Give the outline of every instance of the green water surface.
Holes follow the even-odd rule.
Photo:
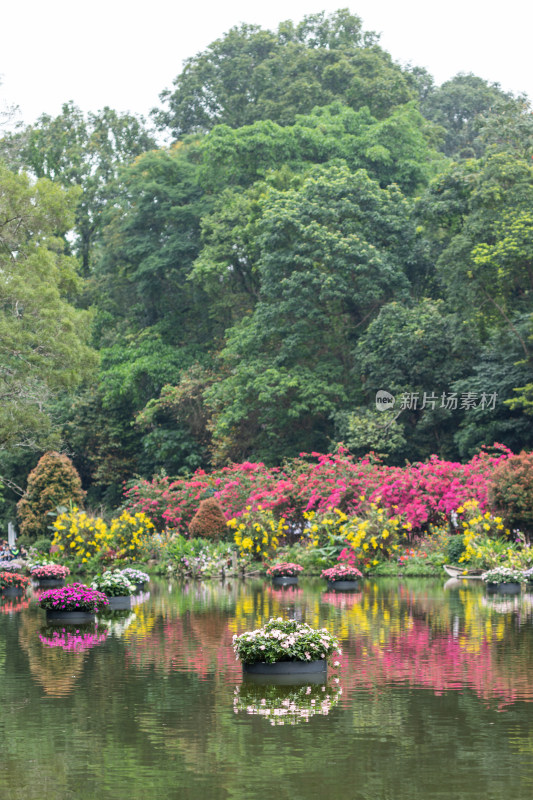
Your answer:
[[[471,800],[531,800],[533,792],[533,595],[487,597],[482,586],[466,582],[444,586],[444,581],[364,581],[356,594],[329,593],[324,582],[302,580],[298,588],[274,589],[264,581],[181,584],[157,580],[133,609],[81,631],[46,628],[45,616],[30,593],[25,600],[0,599],[0,799],[5,800],[143,800],[162,799],[311,800]],[[340,667],[329,671],[327,685],[275,686],[244,682],[231,647],[232,635],[259,626],[272,616],[293,617],[330,630],[341,638]]]

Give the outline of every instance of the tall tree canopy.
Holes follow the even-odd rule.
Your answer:
[[[363,31],[361,19],[344,8],[328,16],[324,12],[307,16],[297,25],[289,21],[281,23],[274,33],[249,24],[233,28],[204,51],[186,61],[183,70],[174,81],[174,89],[163,92],[160,99],[168,106],[156,115],[160,127],[170,130],[176,138],[192,132],[206,132],[219,123],[234,128],[268,119],[283,125],[293,123],[297,114],[308,113],[316,106],[326,105],[338,99],[355,109],[366,105],[378,119],[386,116],[397,106],[416,96],[408,79],[387,53],[379,47],[377,34]]]
[[[72,225],[76,191],[65,192],[48,180],[42,178],[33,184],[25,174],[14,174],[0,163],[0,449],[16,446],[48,446],[58,433],[50,415],[50,400],[59,392],[73,388],[95,363],[94,355],[86,344],[90,324],[87,312],[76,310],[69,301],[75,296],[78,284],[74,259],[64,255],[62,235]]]

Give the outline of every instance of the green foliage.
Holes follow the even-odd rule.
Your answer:
[[[323,13],[309,15],[296,25],[288,20],[280,24],[276,32],[267,31],[251,24],[235,27],[196,56],[186,60],[183,71],[174,81],[174,90],[165,90],[160,97],[169,107],[156,115],[160,127],[169,128],[177,138],[187,133],[209,130],[220,123],[236,128],[266,119],[285,125],[292,123],[297,114],[308,113],[316,106],[324,106],[337,99],[354,108],[368,106],[375,115],[381,117],[388,115],[394,107],[411,100],[413,93],[401,69],[377,44],[377,35],[363,32],[361,19],[344,9],[327,16]]]
[[[465,544],[463,534],[457,534],[449,537],[446,546],[446,556],[449,563],[455,564],[459,562],[459,559],[463,554],[465,550]]]
[[[510,528],[519,528],[530,536],[533,534],[533,452],[523,452],[508,459],[495,469],[491,490],[491,500],[502,515]]]
[[[145,129],[143,120],[128,114],[120,114],[108,107],[96,113],[85,114],[70,101],[63,105],[61,114],[54,118],[45,113],[32,125],[10,137],[6,145],[17,152],[17,161],[38,178],[47,178],[67,188],[76,187],[81,189],[76,210],[75,238],[75,251],[81,262],[84,276],[89,274],[95,242],[100,234],[105,207],[118,191],[116,184],[120,166],[130,161],[155,145],[155,141]]]
[[[228,377],[205,392],[214,414],[214,435],[223,454],[234,459],[253,453],[269,459],[291,454],[312,442],[313,449],[323,449],[334,411],[347,402],[352,386],[348,367],[352,364],[351,340],[357,327],[395,291],[399,294],[407,287],[399,256],[406,244],[409,204],[394,186],[383,190],[362,171],[352,174],[345,165],[313,168],[299,187],[281,191],[272,189],[262,202],[263,210],[259,234],[260,254],[258,262],[262,291],[253,313],[228,332],[227,344],[221,355]]]
[[[25,494],[18,504],[17,509],[20,522],[20,534],[36,539],[45,536],[51,527],[51,515],[58,507],[71,504],[83,505],[85,494],[81,487],[81,480],[70,459],[65,455],[52,451],[44,454],[28,477],[27,487]]]
[[[90,374],[95,364],[95,355],[86,345],[90,314],[73,309],[71,302],[80,287],[73,258],[65,256],[62,235],[72,223],[71,206],[75,203],[76,191],[65,192],[44,178],[32,184],[26,174],[16,175],[0,164],[0,238],[2,242],[0,253],[0,335],[2,362],[0,373],[0,450],[17,446],[46,447],[59,442],[57,427],[50,415],[49,402],[58,392],[68,390],[79,384],[82,373]]]

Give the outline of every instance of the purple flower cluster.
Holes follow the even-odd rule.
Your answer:
[[[40,607],[47,610],[60,611],[86,611],[96,613],[104,608],[108,605],[108,600],[105,594],[82,584],[72,584],[67,586],[55,589],[50,589],[40,594],[39,601]]]

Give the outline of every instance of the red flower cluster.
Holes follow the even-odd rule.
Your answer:
[[[30,579],[16,572],[0,572],[0,589],[11,588],[21,588],[25,589],[30,583]]]

